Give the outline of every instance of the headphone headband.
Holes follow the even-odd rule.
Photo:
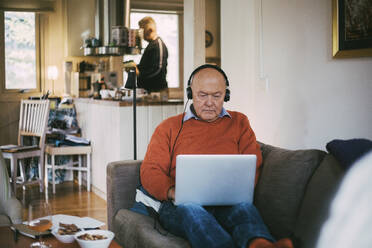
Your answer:
[[[188,99],[192,99],[192,92],[191,85],[194,75],[198,72],[206,68],[211,68],[216,70],[222,74],[225,80],[226,88],[225,96],[224,101],[226,102],[230,100],[230,95],[229,82],[227,77],[225,73],[221,68],[216,65],[210,64],[205,64],[196,68],[191,74],[188,81],[188,86],[186,90],[187,96]]]

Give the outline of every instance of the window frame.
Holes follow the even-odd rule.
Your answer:
[[[42,90],[42,82],[41,78],[42,68],[41,52],[42,48],[42,42],[41,38],[42,34],[41,23],[41,16],[38,12],[30,11],[15,10],[15,12],[31,12],[35,13],[35,37],[36,59],[36,88],[28,90],[22,93],[19,89],[6,89],[5,72],[5,53],[4,20],[4,13],[8,10],[1,10],[0,13],[0,75],[2,75],[0,78],[0,95],[2,99],[12,99],[17,98],[15,99],[23,98],[40,94]]]

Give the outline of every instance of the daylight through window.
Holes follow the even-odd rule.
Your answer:
[[[27,12],[10,12],[6,11],[4,14],[4,20],[5,66],[5,89],[33,89],[37,88],[36,57],[36,35],[35,31],[36,24],[35,17],[35,13]]]

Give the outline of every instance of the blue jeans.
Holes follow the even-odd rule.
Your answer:
[[[190,203],[176,206],[169,202],[164,202],[159,211],[159,216],[160,222],[164,228],[174,235],[182,237],[188,240],[193,248],[220,247],[246,247],[248,243],[254,238],[260,237],[274,242],[274,238],[270,234],[268,230],[254,205],[247,203],[243,203],[232,206],[223,206],[203,207],[199,205]]]

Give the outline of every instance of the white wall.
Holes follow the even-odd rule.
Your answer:
[[[221,48],[222,66],[228,74],[231,83],[232,99],[226,106],[231,109],[239,110],[247,114],[259,140],[270,144],[292,149],[315,148],[325,150],[325,144],[333,139],[365,138],[372,139],[372,58],[332,59],[332,1],[319,0],[234,0],[221,0]],[[262,58],[260,54],[260,13],[261,1],[262,5],[263,27]],[[263,72],[268,80],[268,88],[265,79],[260,78],[262,61]]]
[[[184,89],[186,89],[189,76],[194,69],[198,66],[205,63],[205,0],[191,0],[187,1],[184,1],[184,83]],[[187,98],[185,93],[184,97],[186,102]]]

